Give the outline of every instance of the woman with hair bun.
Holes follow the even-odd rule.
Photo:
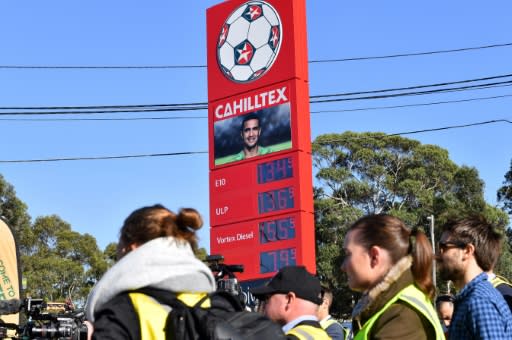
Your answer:
[[[199,301],[205,294],[215,290],[215,280],[209,268],[194,256],[194,251],[197,246],[196,232],[203,224],[200,214],[194,208],[181,209],[177,215],[160,204],[135,210],[127,217],[121,229],[117,251],[118,262],[109,269],[93,289],[88,298],[86,309],[87,320],[94,325],[93,339],[130,339],[165,338],[164,329],[169,308],[160,304],[153,298],[142,292],[146,289],[175,293],[178,298],[187,295],[189,300]]]
[[[349,287],[353,290],[362,293],[362,297],[354,308],[352,315],[352,330],[356,339],[444,339],[444,334],[431,300],[435,290],[431,277],[433,258],[432,247],[424,233],[416,229],[410,229],[398,218],[385,214],[365,216],[354,223],[349,229],[345,237],[344,244],[345,257],[341,268],[347,274]]]

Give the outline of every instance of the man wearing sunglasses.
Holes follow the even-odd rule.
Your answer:
[[[503,297],[492,285],[488,280],[486,271],[490,270],[493,264],[493,259],[497,256],[495,252],[499,253],[501,236],[494,228],[481,217],[472,217],[456,221],[451,221],[444,225],[442,234],[438,246],[437,258],[440,275],[443,280],[451,280],[459,292],[455,298],[455,308],[450,326],[448,339],[512,339],[512,315]]]

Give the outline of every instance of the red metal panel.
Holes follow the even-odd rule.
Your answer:
[[[311,245],[314,240],[313,213],[297,212],[288,214],[275,215],[270,217],[254,219],[248,221],[231,224],[211,229],[211,254],[223,254],[226,263],[233,264],[244,264],[244,273],[237,275],[241,280],[245,280],[271,277],[283,264],[304,264],[310,271],[315,272],[315,256],[314,249]],[[286,256],[290,249],[294,250],[295,261]],[[266,261],[267,267],[263,268],[262,258]]]
[[[226,264],[244,264],[245,272],[238,277],[243,281],[270,277],[282,266],[290,264],[302,264],[315,273],[315,257],[311,148],[305,9],[305,0],[231,0],[208,9],[207,18],[209,139],[211,254],[223,254]]]
[[[228,79],[220,70],[217,55],[217,48],[219,44],[219,37],[226,21],[235,10],[249,1],[241,0],[225,1],[207,10],[207,44],[208,54],[207,58],[208,70],[208,95],[209,101],[216,100],[255,89],[288,79],[296,78],[304,81],[308,81],[307,54],[305,0],[264,0],[277,11],[282,24],[282,38],[278,56],[268,72],[259,79],[250,83],[237,83]]]
[[[310,155],[302,152],[293,152],[264,158],[250,162],[216,170],[210,173],[210,214],[212,227],[288,211],[303,211],[312,212],[313,200],[312,195],[311,160]],[[287,207],[285,201],[288,193],[293,197],[293,207]],[[276,200],[274,208],[268,198],[273,195]]]
[[[279,110],[284,119],[289,119],[286,123],[282,123],[277,128],[272,118],[268,117],[268,124],[261,123],[262,132],[260,139],[264,142],[276,137],[274,134],[288,132],[291,138],[291,146],[280,151],[275,151],[270,154],[287,152],[291,150],[311,151],[311,143],[308,84],[298,80],[292,80],[279,83],[253,91],[214,102],[209,102],[209,144],[210,148],[209,159],[210,169],[219,168],[249,161],[255,158],[239,160],[223,164],[216,164],[216,161],[229,154],[238,153],[242,148],[241,126],[243,117],[251,113],[258,112],[259,116],[266,114],[265,110]],[[267,155],[255,156],[259,158]],[[272,98],[272,105],[269,98]],[[233,148],[231,152],[227,150]]]

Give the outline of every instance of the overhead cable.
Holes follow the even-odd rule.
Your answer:
[[[72,121],[131,121],[158,120],[172,120],[195,119],[207,119],[207,116],[179,116],[169,117],[163,116],[165,117],[135,117],[113,118],[0,118],[0,121],[31,122],[46,122],[59,121],[63,122]],[[310,114],[331,113],[335,113],[363,111],[378,110],[393,109],[411,107],[427,106],[447,104],[469,102],[505,98],[512,97],[512,94],[503,95],[484,97],[480,97],[457,100],[453,100],[432,102],[411,104],[387,106],[367,107],[348,109],[341,109],[321,110],[311,111]]]
[[[207,154],[209,151],[194,151],[190,152],[182,152],[166,153],[146,154],[128,155],[106,156],[84,157],[51,158],[45,159],[8,160],[0,160],[0,163],[30,163],[51,162],[68,161],[91,160],[105,160],[135,158],[164,157],[200,154]],[[383,135],[383,138],[388,136],[407,135],[453,129],[471,127],[481,125],[500,123],[507,123],[512,124],[512,120],[506,119],[496,119],[482,122],[459,125],[448,126],[436,128],[402,132]],[[340,141],[340,139],[333,139],[335,140],[322,141],[322,143]]]
[[[104,160],[119,159],[138,158],[161,157],[177,156],[199,154],[207,154],[209,151],[193,151],[191,152],[184,152],[164,153],[146,154],[128,155],[106,156],[82,157],[69,157],[55,158],[41,159],[19,160],[0,160],[0,163],[26,163],[49,162],[69,161],[88,160]]]
[[[43,115],[90,114],[141,112],[167,112],[184,111],[203,110],[207,109],[207,103],[181,103],[179,104],[114,105],[104,106],[49,106],[45,107],[41,106],[33,107],[0,107],[0,110],[45,110],[58,109],[67,111],[28,111],[0,112],[0,115]],[[512,85],[512,80],[505,81],[479,84],[456,87],[452,87],[429,90],[398,93],[372,96],[349,97],[354,94],[377,93],[381,92],[396,91],[397,89],[385,89],[360,92],[341,93],[315,96],[311,96],[310,104],[347,101],[362,100],[379,99],[432,94],[450,92],[485,89]],[[511,74],[491,77],[481,78],[452,82],[442,84],[475,82],[481,79],[494,79],[512,76]],[[423,88],[433,86],[440,86],[440,84],[434,84],[430,85],[421,85],[410,87],[404,87],[400,89],[406,89]],[[112,110],[94,110],[98,108],[112,108]],[[331,98],[333,99],[318,99],[320,98]],[[333,97],[343,97],[341,98],[332,98]],[[80,109],[74,111],[72,109]]]
[[[504,95],[485,97],[481,97],[458,100],[441,101],[435,102],[422,103],[399,105],[387,106],[369,107],[348,109],[328,110],[322,110],[312,111],[309,113],[327,113],[344,112],[367,111],[373,110],[392,109],[410,107],[426,106],[446,104],[467,102],[484,100],[488,100],[508,97],[512,97],[512,94],[508,94]]]
[[[402,53],[386,55],[342,58],[338,59],[318,59],[307,61],[312,64],[319,63],[331,63],[357,61],[383,59],[419,56],[439,54],[449,53],[464,52],[494,48],[508,47],[512,46],[512,43],[505,43],[501,44],[493,44],[474,47],[469,47],[420,52]],[[101,69],[99,70],[106,69],[118,70],[127,69],[138,69],[142,70],[147,69],[199,69],[206,68],[206,65],[151,65],[129,66],[110,66],[106,65],[96,66],[67,66],[63,65],[57,66],[33,65],[0,65],[0,69],[59,69],[63,70],[70,69]]]
[[[468,86],[439,89],[424,91],[418,91],[385,95],[367,96],[362,97],[342,98],[315,100],[310,101],[311,104],[324,103],[337,102],[346,101],[365,100],[376,99],[393,98],[407,96],[428,95],[428,94],[464,91],[471,90],[487,89],[489,88],[511,86],[512,84],[512,80],[509,81],[490,83],[475,85]]]
[[[506,74],[504,75],[493,76],[487,77],[470,79],[457,81],[420,85],[411,86],[398,88],[394,88],[374,90],[367,91],[353,92],[340,93],[334,94],[318,95],[314,95],[310,96],[310,99],[324,98],[342,96],[348,96],[366,94],[380,93],[401,91],[417,89],[424,88],[445,86],[450,85],[470,83],[490,80],[507,78],[512,77],[512,74]]]

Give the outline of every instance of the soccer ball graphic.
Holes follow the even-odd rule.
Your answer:
[[[227,19],[221,29],[217,44],[217,58],[219,66],[225,76],[234,82],[245,83],[251,82],[261,77],[269,70],[276,59],[282,42],[282,28],[279,16],[275,9],[269,4],[263,1],[249,1],[236,9]]]

